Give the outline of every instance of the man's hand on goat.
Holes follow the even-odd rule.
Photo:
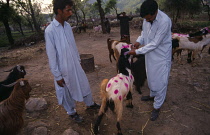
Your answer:
[[[131,49],[130,51],[126,52],[127,54],[132,55],[136,55],[136,54],[135,50],[137,49]]]
[[[137,42],[133,45],[135,49],[138,49],[140,45],[141,44]]]
[[[57,83],[60,87],[64,87],[63,83],[64,85],[65,83],[64,79],[60,79],[62,80],[58,80]]]

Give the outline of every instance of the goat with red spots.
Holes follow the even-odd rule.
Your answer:
[[[108,108],[117,114],[117,123],[118,135],[122,135],[120,124],[120,120],[122,119],[123,105],[123,100],[125,99],[127,100],[127,104],[126,107],[133,108],[132,101],[132,97],[131,90],[132,92],[133,83],[134,79],[132,74],[131,73],[131,66],[129,61],[130,55],[127,55],[126,52],[130,50],[128,48],[124,48],[121,50],[121,54],[118,61],[118,65],[119,73],[114,77],[109,80],[110,79],[104,79],[101,83],[100,89],[101,91],[102,102],[98,115],[98,116],[93,130],[95,135],[96,134],[98,133],[98,128],[101,122],[102,118],[104,114],[108,109]]]

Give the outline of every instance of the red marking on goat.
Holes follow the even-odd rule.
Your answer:
[[[108,89],[111,85],[111,83],[110,83],[107,85]]]
[[[119,91],[116,89],[114,92],[114,94],[118,94]]]
[[[116,84],[118,81],[119,80],[115,80]]]
[[[128,44],[126,45],[122,45],[122,48],[130,48],[130,45]]]
[[[128,89],[128,84],[126,83],[125,84],[125,85]]]
[[[119,100],[122,100],[122,96],[119,96]]]
[[[124,79],[122,77],[118,77],[122,80]]]

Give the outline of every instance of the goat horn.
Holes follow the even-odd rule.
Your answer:
[[[14,82],[12,83],[7,85],[1,84],[2,86],[7,87],[12,87],[18,82]]]
[[[12,68],[12,69],[4,71],[5,72],[12,72],[14,68]]]

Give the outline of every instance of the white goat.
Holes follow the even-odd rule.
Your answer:
[[[192,37],[193,38],[181,37],[176,37],[175,39],[179,40],[179,46],[173,51],[176,52],[178,50],[182,49],[183,51],[184,49],[193,51],[194,58],[197,54],[198,54],[200,58],[201,61],[202,59],[202,52],[205,46],[206,46],[210,44],[210,34],[207,34],[207,35]],[[180,59],[181,61],[181,58]]]
[[[100,25],[96,26],[93,27],[94,34],[99,33],[103,32],[102,31],[102,26]]]

